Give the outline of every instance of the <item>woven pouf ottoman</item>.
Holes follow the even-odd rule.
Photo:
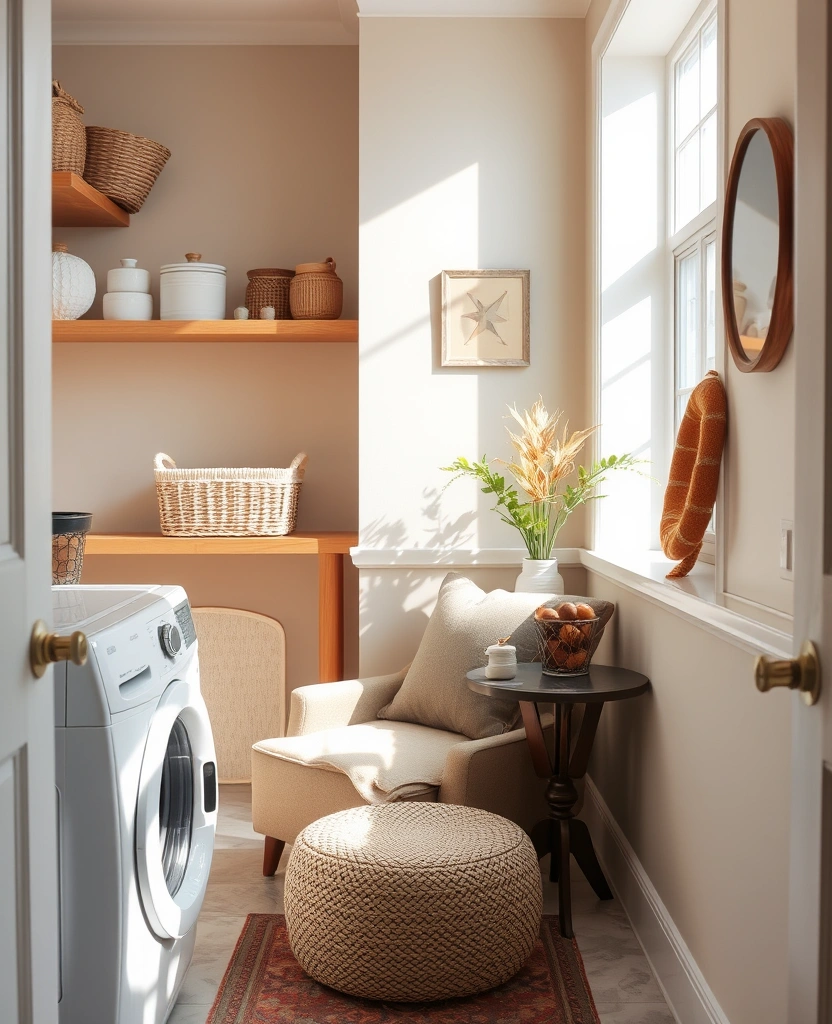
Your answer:
[[[349,995],[390,1002],[430,1001],[475,994],[502,984],[518,972],[531,954],[540,930],[542,889],[536,852],[527,835],[514,822],[482,810],[438,803],[401,802],[354,808],[321,818],[304,829],[297,837],[286,872],[284,902],[289,943],[299,963],[315,980]]]

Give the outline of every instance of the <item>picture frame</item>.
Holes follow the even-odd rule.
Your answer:
[[[442,272],[441,363],[442,367],[528,367],[530,363],[530,337],[529,312],[530,270],[518,269],[504,270],[447,270]]]

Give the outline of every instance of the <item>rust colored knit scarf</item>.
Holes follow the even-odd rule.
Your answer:
[[[710,371],[692,391],[679,429],[664,500],[660,537],[664,554],[669,558],[682,561],[666,576],[671,578],[686,576],[696,563],[715,503],[726,428],[726,395],[724,387],[716,371]]]

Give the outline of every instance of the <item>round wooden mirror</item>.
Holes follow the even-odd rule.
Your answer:
[[[772,370],[782,358],[793,332],[793,137],[789,125],[781,118],[757,118],[748,122],[740,134],[732,160],[727,184],[722,243],[722,288],[727,337],[735,363],[744,372]]]

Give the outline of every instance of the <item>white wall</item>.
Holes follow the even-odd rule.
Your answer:
[[[373,19],[362,20],[360,51],[360,509],[360,544],[372,548],[519,547],[520,537],[489,511],[491,502],[467,481],[442,491],[449,477],[439,470],[458,456],[507,456],[506,404],[528,407],[540,393],[549,406],[563,409],[575,429],[587,425],[585,382],[588,355],[584,315],[584,73],[583,21],[518,19]],[[531,270],[531,367],[518,369],[442,369],[439,354],[439,275],[443,269],[527,268]],[[404,606],[401,591],[383,574],[362,572],[361,665],[375,664],[378,644],[392,657],[387,636]],[[559,542],[567,545],[582,538],[582,523],[565,528]],[[399,661],[412,656],[413,644],[402,643]]]

